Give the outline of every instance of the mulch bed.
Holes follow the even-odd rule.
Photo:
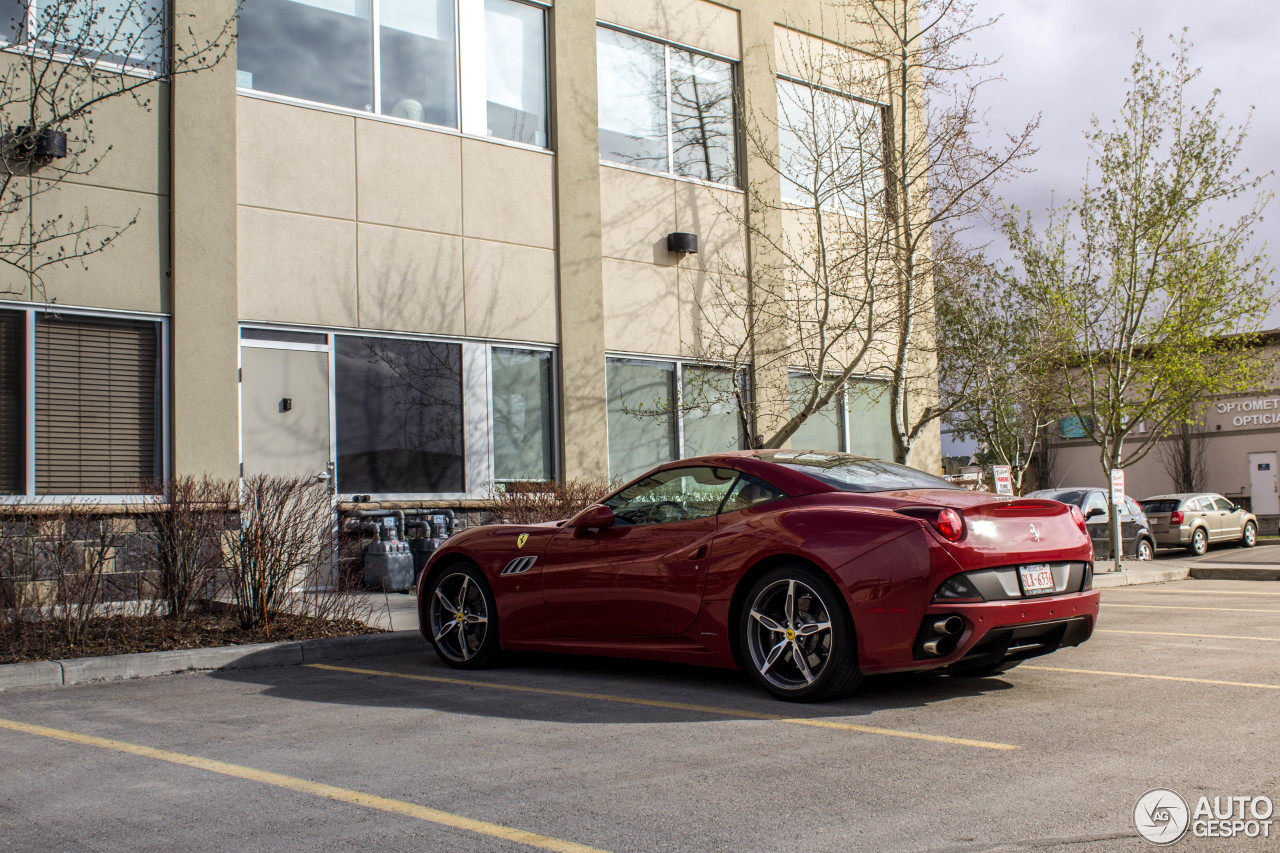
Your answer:
[[[170,650],[201,648],[370,634],[382,632],[355,619],[325,620],[281,614],[270,622],[268,629],[243,630],[232,613],[194,615],[179,623],[162,617],[139,617],[115,616],[90,620],[83,640],[75,646],[69,643],[56,624],[28,625],[20,632],[11,625],[0,625],[0,664]]]

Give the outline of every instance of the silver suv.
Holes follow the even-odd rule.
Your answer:
[[[1204,555],[1211,543],[1235,541],[1246,547],[1254,547],[1257,539],[1257,518],[1221,495],[1214,493],[1188,493],[1154,496],[1141,501],[1141,506],[1149,521],[1158,546],[1163,547],[1186,547],[1193,555]]]

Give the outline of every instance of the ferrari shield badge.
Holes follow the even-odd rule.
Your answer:
[[[528,537],[528,533],[523,533],[518,535],[517,540],[517,548],[523,548],[527,541]]]

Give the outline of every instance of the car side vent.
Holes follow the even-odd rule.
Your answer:
[[[522,556],[514,559],[509,562],[500,573],[502,575],[512,575],[521,574],[528,571],[534,564],[537,560],[537,556]]]

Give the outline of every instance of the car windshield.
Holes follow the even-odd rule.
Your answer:
[[[956,490],[960,489],[948,481],[903,465],[842,453],[822,452],[785,451],[761,456],[761,459],[805,474],[845,492],[874,492],[921,488]]]
[[[1159,499],[1140,502],[1141,506],[1145,514],[1169,513],[1178,510],[1181,501],[1177,499]]]

